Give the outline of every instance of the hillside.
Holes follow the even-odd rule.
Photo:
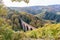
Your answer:
[[[14,12],[14,13],[7,14],[9,15],[7,16],[9,20],[10,19],[13,23],[14,24],[18,23],[17,24],[20,22],[17,23],[15,20],[19,21],[19,17],[20,18],[27,23],[37,28],[40,27],[42,27],[45,23],[49,23],[46,21],[42,20],[42,18],[40,19],[37,17],[31,14],[24,12],[19,12],[21,13],[17,12],[19,13]]]
[[[39,13],[41,14],[34,15],[36,16],[40,19],[41,18],[45,20],[49,20],[57,22],[57,23],[60,22],[60,12],[55,12],[57,13],[45,11],[43,12]]]

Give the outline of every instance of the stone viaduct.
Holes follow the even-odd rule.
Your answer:
[[[36,28],[28,24],[21,19],[20,18],[20,23],[23,30],[26,31],[32,30],[36,29]]]

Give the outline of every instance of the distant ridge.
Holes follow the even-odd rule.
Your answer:
[[[24,7],[7,7],[13,10],[20,11],[21,12],[25,12],[33,14],[37,14],[41,13],[41,11],[45,9],[45,10],[53,12],[60,12],[60,5],[50,5],[46,6],[36,6]]]

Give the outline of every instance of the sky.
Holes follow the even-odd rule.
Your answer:
[[[23,1],[19,2],[11,2],[11,0],[3,0],[4,4],[9,7],[23,7],[36,6],[44,6],[53,5],[60,4],[60,0],[30,0],[30,2],[28,4]]]

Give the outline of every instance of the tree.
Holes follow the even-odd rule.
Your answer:
[[[29,3],[29,0],[12,0],[12,3],[14,1],[18,1],[19,2],[24,1],[25,3]]]
[[[0,5],[0,16],[6,16],[7,14],[7,10],[2,1],[3,0],[1,0]]]

